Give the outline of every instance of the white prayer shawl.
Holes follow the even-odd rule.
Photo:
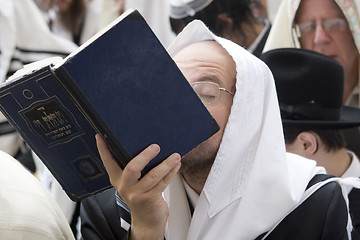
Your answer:
[[[74,239],[73,233],[60,208],[49,193],[33,175],[29,172],[16,160],[2,151],[0,151],[0,238],[6,240],[15,239],[38,240],[56,240],[65,239],[70,240]]]
[[[83,21],[83,25],[80,34],[79,45],[83,44],[83,43],[89,39],[94,35],[100,30],[100,17],[102,9],[103,4],[103,0],[91,0],[86,3],[85,13]],[[69,41],[73,41],[73,36],[71,31],[65,27],[61,21],[57,7],[55,7],[50,10],[53,14],[48,14],[52,21],[52,25],[51,30],[57,35],[69,40]]]
[[[168,5],[167,0],[129,0],[125,2],[125,10],[131,9],[135,9],[139,11],[159,39],[163,46],[168,47],[175,38],[175,34],[172,32],[169,19],[169,9]]]
[[[37,169],[37,173],[39,181],[42,183],[49,192],[53,198],[54,198],[61,209],[65,217],[69,224],[72,222],[74,215],[76,207],[76,202],[75,202],[71,200],[63,189],[63,188],[57,180],[40,159],[33,151],[32,153],[32,157],[35,163],[35,165]]]
[[[0,83],[5,80],[7,71],[9,70],[11,61],[14,56],[24,62],[28,62],[28,63],[39,60],[62,53],[66,55],[76,49],[78,47],[70,41],[61,38],[50,32],[40,11],[32,0],[0,0],[0,48],[1,52],[0,57]],[[16,48],[20,48],[29,51],[25,53],[17,51]],[[18,67],[13,67],[14,71],[23,67],[20,62]],[[41,54],[38,53],[40,50]]]
[[[273,49],[282,48],[300,48],[300,44],[298,40],[296,32],[293,27],[294,19],[301,2],[301,0],[283,0],[280,5],[275,18],[273,22],[272,27],[263,50],[263,53]],[[347,20],[352,34],[353,39],[360,55],[360,0],[334,0],[335,2],[343,13]],[[351,106],[360,107],[360,97],[357,96],[357,99],[351,96],[346,104]],[[359,62],[359,74],[358,86],[354,91],[352,95],[359,94],[360,84],[360,60]]]
[[[195,20],[186,27],[169,48],[169,53],[173,56],[183,48],[189,44],[205,40],[215,40],[227,50],[236,63],[236,90],[230,115],[217,156],[191,219],[185,191],[180,176],[176,176],[165,192],[165,198],[168,202],[170,210],[166,238],[171,240],[196,239],[253,239],[270,229],[293,209],[302,198],[309,180],[317,173],[324,172],[323,168],[316,167],[316,162],[309,160],[305,161],[302,157],[286,153],[280,116],[274,82],[271,72],[264,63],[239,46],[230,41],[213,35],[201,21]]]
[[[266,0],[267,14],[267,16],[271,23],[273,23],[274,20],[277,12],[282,1],[280,0]]]
[[[40,11],[32,0],[0,0],[0,83],[5,82],[8,71],[13,72],[23,67],[24,63],[28,63],[32,62],[56,55],[62,54],[65,56],[78,47],[73,43],[61,38],[50,32]],[[0,136],[0,149],[14,156],[19,149],[21,142],[20,136],[16,133]],[[0,113],[0,122],[3,122],[7,119]]]

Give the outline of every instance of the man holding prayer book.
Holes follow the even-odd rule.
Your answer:
[[[141,171],[161,150],[161,146],[154,143],[137,156],[122,170],[117,164],[101,137],[96,136],[99,151],[114,188],[86,199],[82,203],[81,215],[82,219],[82,235],[84,239],[245,239],[350,239],[351,225],[348,221],[348,211],[346,199],[342,192],[345,185],[360,186],[356,179],[342,179],[334,178],[324,181],[319,180],[325,173],[324,169],[316,166],[316,161],[305,161],[298,155],[286,153],[278,104],[273,77],[270,71],[265,64],[242,48],[231,41],[218,37],[211,33],[201,21],[195,20],[182,31],[168,51],[199,97],[220,126],[220,131],[181,158],[176,152],[141,178]]]

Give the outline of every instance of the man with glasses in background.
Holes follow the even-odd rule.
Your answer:
[[[304,48],[318,52],[337,60],[342,66],[344,70],[344,79],[343,104],[347,106],[360,107],[360,99],[359,95],[360,83],[360,63],[359,59],[360,55],[360,26],[358,1],[352,0],[283,0],[280,6],[271,31],[264,48],[264,53],[272,49],[289,47]],[[353,150],[359,157],[360,153],[360,136],[358,128],[344,130],[345,139],[348,148]],[[323,85],[323,90],[326,91],[327,86]]]

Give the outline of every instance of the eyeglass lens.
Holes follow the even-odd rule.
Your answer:
[[[218,84],[211,82],[195,82],[197,83],[193,83],[192,86],[194,90],[204,104],[211,104],[217,102],[220,94],[220,88]]]
[[[326,19],[321,22],[317,22],[313,21],[305,22],[298,23],[299,29],[302,34],[311,34],[315,32],[318,23],[319,24],[320,24],[324,31],[328,33],[339,32],[343,31],[344,30],[346,25],[346,21],[344,19],[340,18],[334,18],[332,19]]]

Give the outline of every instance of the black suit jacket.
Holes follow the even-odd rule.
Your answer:
[[[344,240],[348,239],[346,227],[347,227],[347,207],[344,198],[343,198],[340,186],[335,182],[331,182],[322,187],[285,218],[273,231],[266,239],[269,240],[281,240],[285,239],[298,240]],[[260,237],[255,240],[261,239]]]
[[[341,189],[337,182],[331,182],[322,187],[283,220],[266,239],[269,240],[344,240],[348,239],[346,228],[347,222],[347,207],[342,195]],[[115,200],[115,190],[111,189],[83,200],[81,210],[82,235],[85,240],[109,239],[128,239],[128,232],[121,228],[119,210]],[[266,233],[255,239],[260,240]]]
[[[111,188],[103,192],[87,198],[81,202],[80,212],[81,220],[81,234],[83,239],[88,240],[112,240],[127,239],[127,232],[120,225],[120,217],[117,204],[115,198],[115,189]]]
[[[355,240],[360,240],[360,189],[354,189],[350,192],[349,197],[349,205],[352,222],[354,228],[352,232],[352,239]]]

